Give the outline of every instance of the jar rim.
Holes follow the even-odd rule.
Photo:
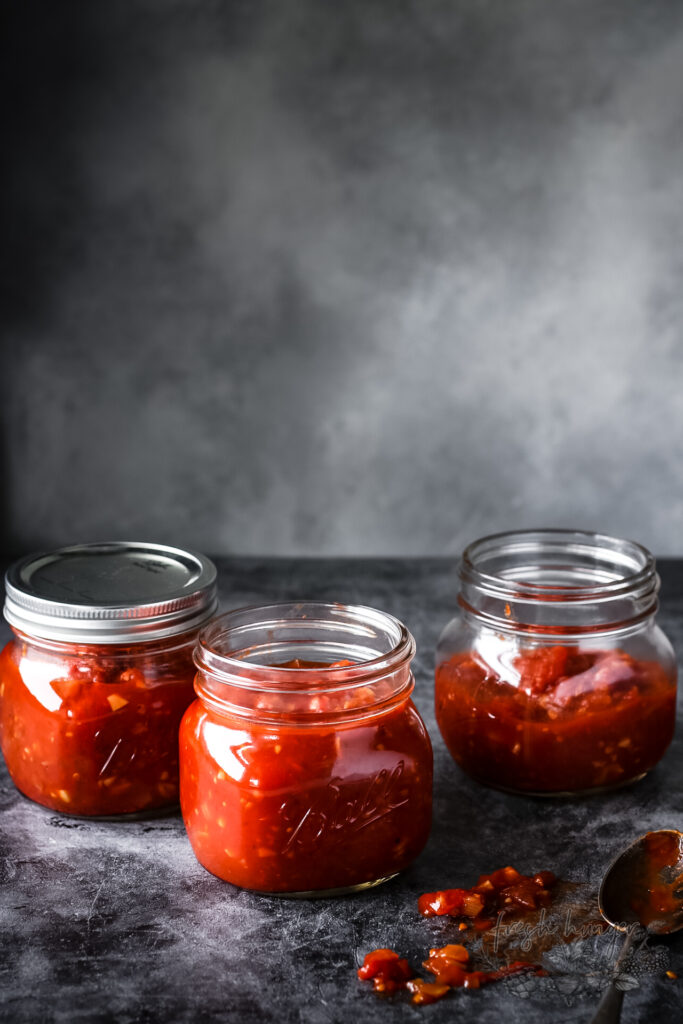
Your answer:
[[[647,548],[637,542],[591,531],[555,528],[544,528],[502,532],[479,538],[464,549],[459,568],[460,579],[493,596],[509,596],[526,600],[577,602],[607,600],[626,595],[642,593],[658,587],[655,558]],[[593,578],[586,582],[541,582],[517,577],[511,569],[508,573],[486,571],[481,565],[495,558],[509,556],[511,562],[527,555],[527,564],[520,565],[518,571],[528,570],[528,557],[534,553],[554,553],[575,558],[577,567],[583,563],[587,577],[592,571]],[[568,572],[572,568],[565,565],[563,571]],[[603,555],[601,569],[599,553]]]
[[[248,689],[261,688],[269,692],[321,693],[339,688],[346,689],[364,685],[389,673],[412,660],[416,649],[414,639],[404,624],[392,615],[369,606],[317,601],[300,601],[247,606],[232,610],[214,618],[200,631],[194,651],[195,664],[200,671],[236,686]],[[301,622],[301,630],[323,625],[328,632],[336,626],[350,628],[360,636],[378,636],[373,630],[384,630],[393,640],[391,647],[374,657],[334,667],[294,667],[250,660],[215,649],[219,641],[232,631],[245,633],[249,628],[274,629],[278,623],[290,625]],[[311,618],[312,613],[329,615],[327,620]],[[252,648],[248,645],[236,651],[241,654],[247,654]]]

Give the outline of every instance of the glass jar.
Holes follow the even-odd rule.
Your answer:
[[[241,609],[218,618],[202,632],[195,652],[197,701],[186,712],[180,730],[181,809],[190,841],[200,863],[215,875],[238,886],[268,894],[317,895],[361,890],[388,880],[412,862],[426,843],[431,823],[432,751],[427,731],[410,698],[414,683],[411,666],[416,644],[406,628],[393,617],[366,607],[310,603]]]
[[[21,793],[54,810],[82,816],[107,816],[151,811],[178,802],[178,727],[184,711],[194,698],[192,653],[199,629],[216,610],[216,571],[211,561],[196,553],[154,544],[107,543],[82,545],[28,557],[14,564],[7,573],[5,615],[15,634],[0,656],[0,741],[10,775]]]
[[[564,795],[608,789],[642,778],[661,759],[674,733],[676,696],[676,662],[671,645],[655,622],[659,584],[653,556],[637,543],[580,531],[543,530],[506,533],[480,539],[465,550],[460,567],[460,614],[443,631],[437,647],[435,697],[437,722],[449,751],[463,769],[480,782],[501,789],[538,795]]]

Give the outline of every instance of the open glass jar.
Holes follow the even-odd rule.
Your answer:
[[[414,640],[402,624],[390,616],[366,607],[309,603],[242,609],[217,618],[201,633],[195,656],[198,672],[195,683],[198,699],[186,712],[180,730],[181,809],[191,844],[200,863],[217,876],[239,886],[269,894],[314,895],[352,891],[380,884],[406,867],[424,847],[430,830],[432,794],[432,750],[426,728],[412,703]]]
[[[15,634],[0,656],[0,741],[7,766],[16,787],[28,797],[52,809],[75,815],[106,816],[146,812],[178,803],[178,728],[182,715],[194,698],[192,653],[199,629],[216,610],[216,571],[211,561],[196,553],[154,544],[111,543],[82,545],[28,557],[14,564],[7,573],[5,615]]]
[[[454,761],[478,781],[504,790],[540,795],[565,795],[612,788],[640,778],[661,759],[674,733],[676,696],[676,662],[671,645],[655,621],[659,580],[652,555],[639,544],[607,536],[577,531],[545,530],[501,534],[481,539],[465,549],[460,566],[460,614],[443,631],[437,647],[435,696],[437,722]]]

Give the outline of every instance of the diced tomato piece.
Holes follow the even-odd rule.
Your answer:
[[[461,889],[452,889],[424,894],[418,898],[418,910],[424,916],[442,916],[447,914],[456,915],[462,913],[464,899],[467,894],[467,890]]]
[[[462,912],[464,915],[472,919],[478,916],[484,908],[484,899],[480,894],[474,893],[469,893],[463,898]]]
[[[553,885],[554,885],[557,880],[556,876],[551,871],[544,870],[534,874],[533,879],[534,883],[544,889],[547,889]]]
[[[128,705],[129,701],[116,692],[107,696],[107,701],[114,712]]]
[[[419,978],[414,978],[407,982],[406,988],[413,994],[412,1002],[417,1005],[427,1005],[435,1002],[442,998],[451,990],[449,985],[436,982],[429,982]]]
[[[407,979],[411,977],[412,971],[406,959],[402,958],[393,950],[386,948],[381,948],[370,952],[365,956],[363,964],[357,971],[360,980],[373,980],[376,991],[391,992],[404,986]]]
[[[469,960],[469,955],[464,946],[457,944],[451,944],[444,947],[431,949],[429,957],[422,965],[436,976],[436,981],[458,987],[463,985],[467,972],[466,965]]]
[[[497,870],[488,876],[488,877],[495,889],[501,889],[517,882],[523,877],[517,870],[510,866]]]
[[[358,970],[358,977],[362,980],[367,980],[372,978],[382,970],[388,969],[388,965],[398,961],[399,959],[399,954],[388,948],[378,948],[365,955],[363,964]]]
[[[78,698],[81,692],[83,685],[79,680],[73,679],[66,679],[62,678],[53,680],[52,679],[51,686],[54,691],[63,701],[70,700],[74,700]]]
[[[466,948],[461,944],[447,944],[445,947],[430,949],[430,956],[440,956],[461,963],[467,963],[469,960],[469,953]]]
[[[569,647],[559,646],[546,647],[527,650],[519,654],[513,661],[514,666],[520,674],[521,688],[532,694],[539,694],[544,692],[566,674],[570,651]]]

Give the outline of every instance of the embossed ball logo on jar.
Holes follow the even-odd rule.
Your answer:
[[[306,847],[317,843],[321,844],[331,835],[337,832],[353,831],[359,832],[396,810],[408,804],[409,800],[406,790],[402,786],[404,771],[404,762],[400,761],[391,771],[383,769],[363,787],[357,795],[349,796],[349,786],[341,779],[333,779],[325,789],[320,791],[302,812],[299,798],[285,799],[280,808],[280,815],[290,836],[282,849],[284,853],[297,846]]]
[[[269,894],[313,895],[354,891],[379,884],[408,866],[425,845],[431,822],[432,751],[426,728],[412,703],[414,640],[400,621],[374,609],[338,604],[299,604],[240,610],[219,618],[202,633],[196,652],[198,701],[187,711],[180,732],[181,805],[188,834],[197,858],[210,871],[235,885]]]

